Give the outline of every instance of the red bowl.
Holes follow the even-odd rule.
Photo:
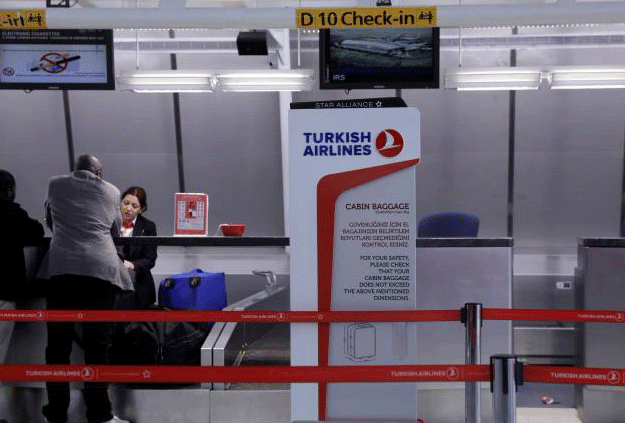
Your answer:
[[[242,236],[245,230],[246,226],[245,224],[221,224],[219,227],[224,236]]]

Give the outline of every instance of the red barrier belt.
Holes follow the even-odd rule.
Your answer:
[[[421,310],[395,311],[271,311],[176,311],[172,310],[154,311],[67,310],[1,310],[0,321],[106,321],[110,322],[139,321],[237,322],[339,323],[358,322],[433,322],[460,321],[461,310]],[[482,320],[511,320],[612,323],[625,323],[625,312],[619,311],[569,310],[513,309],[502,309],[489,308],[483,309]]]
[[[126,321],[150,321],[225,322],[271,322],[308,323],[349,322],[427,322],[460,321],[460,310],[388,311],[337,311],[327,312],[305,311],[178,311],[171,310],[161,311],[61,310],[10,310],[0,312],[0,321],[107,321],[111,322]]]
[[[474,382],[489,380],[489,365],[450,365],[376,366],[331,366],[327,367],[305,366],[194,367],[190,366],[122,366],[34,365],[0,365],[0,381],[18,381],[119,382],[179,383],[223,382],[256,383],[319,383],[392,382]]]
[[[619,386],[625,386],[625,369],[595,368],[580,368],[558,367],[526,366],[524,369],[524,381],[531,382],[563,384],[598,385]]]
[[[517,320],[540,321],[580,322],[625,323],[625,312],[621,311],[605,311],[583,310],[553,310],[531,309],[503,309],[490,308],[483,309],[482,320]]]
[[[0,381],[56,381],[79,382],[91,381],[125,383],[139,382],[148,383],[193,383],[216,382],[253,383],[354,383],[407,382],[487,382],[490,378],[490,365],[422,365],[400,366],[329,366],[325,367],[309,366],[251,366],[247,367],[141,366],[41,365],[0,365]],[[563,384],[625,386],[625,369],[599,368],[577,368],[549,366],[524,366],[524,382]]]

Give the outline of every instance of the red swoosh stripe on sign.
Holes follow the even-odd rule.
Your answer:
[[[335,205],[338,198],[345,191],[418,164],[419,158],[402,162],[362,169],[327,175],[320,179],[317,186],[317,249],[318,271],[318,308],[320,312],[329,311],[331,306],[331,296],[333,265],[333,257],[335,214]],[[329,324],[321,323],[318,329],[318,362],[320,366],[327,366],[329,354]],[[319,386],[318,420],[326,420],[326,412],[327,388],[322,382]]]

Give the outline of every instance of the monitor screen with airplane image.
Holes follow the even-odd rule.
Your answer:
[[[112,30],[52,30],[15,31],[5,30],[0,32],[0,89],[21,89],[25,90],[50,89],[114,90],[113,49]]]
[[[320,29],[319,47],[320,57],[320,88],[324,89],[435,88],[439,88],[439,57],[440,35],[439,28],[414,27],[416,28],[388,29]]]

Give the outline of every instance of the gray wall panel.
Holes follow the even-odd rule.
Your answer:
[[[0,96],[0,168],[8,170],[15,176],[17,185],[17,201],[27,210],[30,216],[42,222],[44,217],[43,203],[46,195],[48,179],[54,174],[67,172],[69,168],[63,106],[62,93],[57,91],[35,91],[28,93],[21,91],[1,91]]]
[[[187,170],[187,190],[191,192],[206,192],[209,196],[209,209],[208,213],[209,235],[214,235],[220,223],[246,223],[245,235],[256,236],[279,236],[284,234],[282,211],[282,192],[281,169],[278,162],[276,166],[276,157],[269,155],[248,156],[219,154],[211,160],[206,158],[211,154],[197,149],[195,154],[186,154],[185,163]]]
[[[209,195],[209,234],[214,235],[220,223],[246,223],[245,235],[256,236],[283,235],[284,231],[279,103],[277,92],[223,92],[225,93],[187,94],[181,96],[181,109],[186,189],[190,192],[203,192]],[[197,68],[268,69],[270,58],[266,56],[244,56],[216,54],[208,58],[197,55],[179,55],[179,67]]]
[[[574,245],[577,237],[596,236],[619,236],[619,226],[625,116],[622,106],[625,96],[624,90],[575,90],[553,91],[541,90],[537,92],[522,92],[517,95],[517,159],[515,167],[515,246],[521,248],[556,249]],[[519,51],[519,66],[550,66],[555,64],[578,65],[602,65],[610,63],[616,55],[622,55],[624,49],[614,48],[552,50],[530,49]]]
[[[544,153],[523,153],[518,155],[516,166],[516,177],[518,181],[515,194],[515,246],[522,248],[527,247],[543,248],[574,245],[578,237],[591,237],[618,236],[619,226],[622,157],[615,152],[605,152],[591,153],[578,151],[564,154],[560,152]]]
[[[506,235],[506,198],[507,158],[506,154],[484,153],[447,153],[445,154],[423,154],[423,160],[417,167],[417,206],[421,215],[439,211],[464,211],[475,214],[480,217],[480,224],[479,235],[485,237],[498,237]]]
[[[139,94],[117,91],[111,92],[75,91],[70,93],[75,150],[77,154],[95,154],[101,161],[104,168],[104,178],[114,184],[122,191],[133,184],[145,187],[148,198],[148,210],[145,216],[156,222],[158,234],[173,235],[174,192],[178,190],[176,149],[173,113],[172,94]],[[168,65],[169,55],[150,55],[142,59],[141,63],[147,66]],[[136,63],[134,55],[120,55],[115,59],[119,67],[134,67]]]

